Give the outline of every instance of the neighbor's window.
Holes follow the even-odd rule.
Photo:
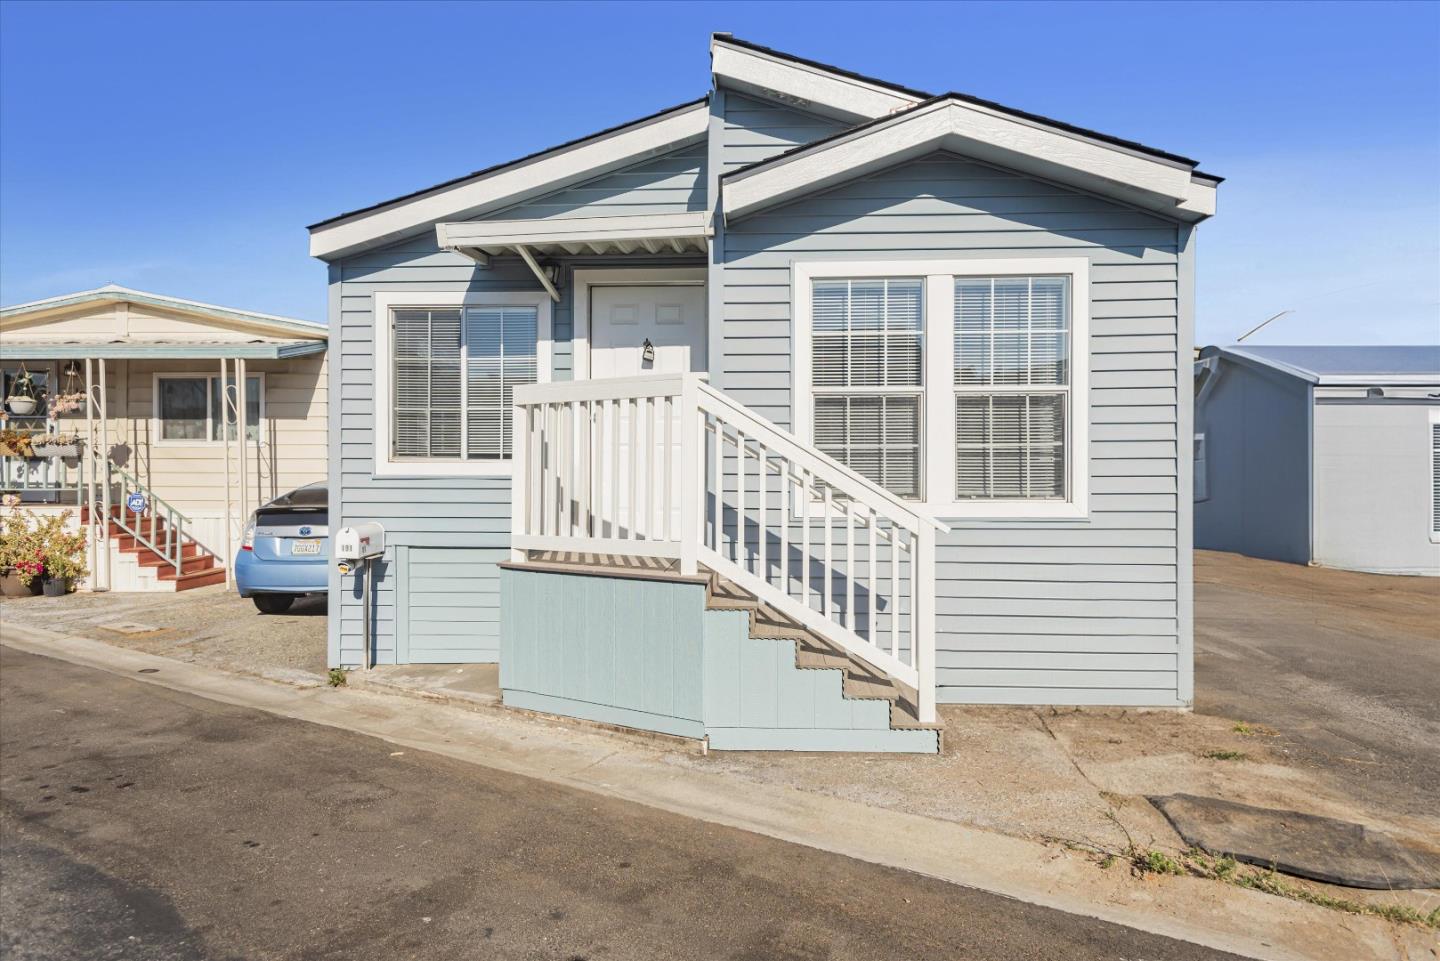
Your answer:
[[[1431,532],[1432,538],[1440,538],[1440,421],[1433,413],[1430,425],[1431,439],[1431,453],[1432,509]]]
[[[920,458],[923,332],[923,280],[918,278],[816,280],[812,289],[812,384],[814,395],[814,441],[819,449],[897,495],[913,497],[920,495]]]
[[[955,492],[957,500],[1000,499],[1063,499],[1067,497],[1066,439],[1070,412],[1070,302],[1069,277],[960,277],[954,283],[954,364],[956,469]]]
[[[481,460],[504,460],[511,456],[513,387],[537,382],[537,310],[533,307],[505,306],[462,308],[405,308],[392,310],[392,333],[394,346],[392,456],[399,458],[439,458]]]
[[[164,376],[158,379],[156,404],[161,440],[216,441],[235,438],[237,427],[236,413],[221,395],[219,376]],[[263,382],[259,375],[247,376],[246,408],[247,440],[257,440],[260,436]],[[235,379],[231,376],[227,381],[233,391]]]

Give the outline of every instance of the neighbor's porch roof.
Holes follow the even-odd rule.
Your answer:
[[[328,349],[326,340],[222,341],[142,340],[84,341],[76,339],[29,339],[22,342],[0,344],[0,360],[11,360],[128,359],[283,359],[321,353]]]

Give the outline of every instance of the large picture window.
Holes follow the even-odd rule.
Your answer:
[[[792,410],[796,432],[816,447],[899,496],[920,500],[947,517],[1084,517],[1088,511],[1088,261],[1082,258],[1041,258],[798,263],[793,265],[795,368]]]
[[[538,366],[538,311],[532,306],[479,305],[462,307],[393,309],[392,314],[393,373],[393,423],[391,446],[393,458],[440,458],[496,461],[510,458],[513,390],[516,385],[536,383]]]
[[[155,416],[158,426],[159,439],[163,442],[216,442],[235,439],[238,430],[237,417],[222,393],[219,375],[181,374],[177,375],[157,375],[155,382]],[[263,375],[255,374],[246,377],[246,434],[248,441],[260,440],[264,405],[263,400],[264,384]],[[227,383],[233,392],[236,382],[234,377],[228,377]]]

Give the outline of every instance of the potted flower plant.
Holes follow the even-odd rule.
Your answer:
[[[0,593],[10,597],[22,597],[41,593],[45,553],[43,536],[32,512],[13,508],[0,518]]]
[[[84,530],[69,530],[66,524],[72,512],[66,511],[58,515],[50,515],[39,523],[39,533],[43,543],[44,561],[43,593],[48,597],[64,596],[74,590],[74,582],[86,576],[88,570],[84,562],[86,535]]]
[[[11,385],[9,393],[5,399],[5,403],[10,412],[20,416],[26,416],[34,413],[39,403],[36,394],[36,389],[31,374],[22,366],[20,372]]]
[[[79,455],[81,440],[79,433],[71,431],[33,435],[29,440],[35,457],[43,458],[56,457],[74,457]]]

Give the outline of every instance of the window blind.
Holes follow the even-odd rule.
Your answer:
[[[516,385],[536,383],[537,370],[537,313],[534,308],[504,307],[469,308],[465,311],[467,447],[466,454],[471,459],[504,459],[511,455],[513,390]]]
[[[537,381],[538,316],[534,307],[479,307],[460,309],[397,309],[392,312],[394,367],[394,420],[392,451],[395,457],[498,459],[510,457],[513,387]]]
[[[920,495],[920,407],[923,384],[923,282],[920,278],[830,279],[812,282],[812,385],[814,393],[814,440],[818,448],[871,480],[901,496]]]
[[[1066,440],[1069,411],[1069,277],[962,277],[955,280],[954,312],[956,495],[958,499],[1054,499],[1066,497]]]

